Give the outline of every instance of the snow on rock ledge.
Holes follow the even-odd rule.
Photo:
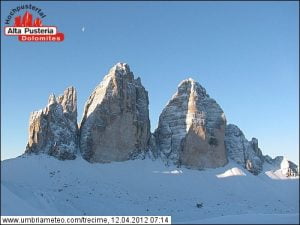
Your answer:
[[[105,76],[103,81],[96,87],[86,103],[83,117],[80,128],[80,146],[83,157],[90,162],[100,162],[123,161],[128,160],[147,150],[150,138],[150,125],[148,104],[149,106],[148,93],[141,83],[140,78],[134,79],[134,76],[129,67],[126,63],[119,63],[110,69],[109,73]]]
[[[210,98],[205,89],[199,84],[190,78],[183,81],[179,84],[177,93],[172,98],[162,112],[159,119],[159,125],[155,132],[159,155],[168,162],[172,162],[178,165],[185,165],[186,167],[198,169],[205,168],[214,168],[223,166],[227,163],[227,159],[225,150],[224,141],[226,119],[223,111],[214,99]]]
[[[77,115],[77,99],[75,87],[70,87],[65,90],[63,95],[60,96],[56,99],[54,95],[50,95],[47,107],[42,110],[32,113],[30,117],[29,126],[29,138],[25,153],[44,153],[55,157],[61,160],[71,159],[75,159],[76,157],[78,138]]]

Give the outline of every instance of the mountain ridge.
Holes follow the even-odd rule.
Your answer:
[[[75,158],[79,152],[87,161],[105,163],[105,162],[122,161],[138,158],[150,153],[155,158],[162,158],[167,165],[172,164],[193,169],[215,168],[225,166],[230,158],[234,160],[253,174],[258,175],[262,170],[263,164],[267,162],[276,165],[285,164],[287,176],[297,176],[299,172],[298,166],[283,157],[279,157],[272,159],[268,156],[264,156],[258,145],[258,140],[254,137],[250,142],[246,139],[242,131],[235,125],[227,124],[226,116],[219,104],[207,93],[205,88],[191,78],[181,81],[176,92],[169,101],[160,115],[159,123],[154,133],[150,133],[149,103],[148,94],[139,77],[135,78],[127,63],[116,63],[109,71],[87,100],[81,122],[77,126],[77,99],[75,87],[67,88],[61,97],[50,96],[48,106],[42,111],[33,113],[30,120],[29,139],[25,153],[30,154],[46,153],[62,160]]]

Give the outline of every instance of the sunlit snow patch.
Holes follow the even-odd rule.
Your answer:
[[[246,176],[246,174],[240,169],[236,167],[232,168],[228,170],[221,174],[215,175],[219,178],[224,178],[232,176]]]

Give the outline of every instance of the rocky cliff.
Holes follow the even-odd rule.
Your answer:
[[[263,169],[264,157],[261,151],[258,147],[258,140],[254,137],[250,142],[246,139],[242,131],[235,125],[230,124],[226,126],[225,133],[225,144],[227,152],[228,157],[242,165],[249,171],[256,175],[260,173]]]
[[[135,79],[128,65],[124,63],[117,63],[104,78],[104,79],[95,89],[89,98],[85,105],[83,118],[80,127],[80,146],[83,157],[90,162],[99,162],[124,161],[133,158],[140,153],[146,151],[148,147],[150,136],[150,125],[148,105],[149,105],[148,94],[141,82],[140,78]]]
[[[163,110],[159,118],[159,125],[155,132],[159,155],[168,162],[172,162],[179,165],[184,165],[191,168],[213,168],[223,166],[227,163],[227,159],[225,150],[224,141],[226,121],[224,112],[214,99],[210,98],[205,89],[198,83],[191,79],[188,79],[181,82],[178,87],[178,90]]]
[[[299,173],[297,165],[282,156],[278,156],[273,159],[267,155],[263,155],[261,150],[258,146],[258,140],[254,137],[250,142],[246,139],[242,131],[235,125],[231,124],[226,126],[225,135],[225,145],[227,152],[228,157],[240,164],[244,167],[249,171],[255,175],[257,175],[262,172],[264,164],[265,163],[271,164],[276,170],[280,170],[284,175],[289,176],[297,176]]]
[[[25,153],[45,153],[62,160],[69,159],[75,159],[78,146],[77,108],[77,97],[75,88],[72,87],[65,89],[64,94],[55,99],[55,95],[50,95],[48,105],[42,110],[31,113],[29,124],[29,138]]]

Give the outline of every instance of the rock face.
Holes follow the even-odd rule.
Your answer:
[[[198,83],[191,79],[183,80],[179,85],[177,93],[172,98],[162,112],[159,118],[159,125],[155,132],[155,136],[159,150],[160,156],[168,162],[172,162],[178,165],[185,165],[186,167],[198,169],[207,168],[213,168],[223,166],[227,163],[227,160],[224,142],[226,119],[223,111],[214,99],[210,98],[205,89]]]
[[[288,160],[288,169],[286,175],[289,176],[299,176],[299,169],[298,165],[297,165],[291,161]]]
[[[228,157],[240,164],[244,166],[247,170],[256,175],[262,171],[263,165],[265,159],[261,151],[258,146],[258,140],[254,137],[250,142],[246,139],[242,131],[235,125],[231,124],[226,126],[225,135],[225,144],[227,152]]]
[[[124,63],[117,63],[104,78],[104,79],[95,89],[89,98],[85,106],[84,113],[80,128],[80,146],[83,157],[90,162],[99,162],[124,161],[133,158],[138,154],[147,150],[150,138],[150,125],[148,105],[149,105],[148,97],[148,93],[142,85],[140,78],[135,79],[128,65]]]
[[[25,153],[45,153],[62,160],[69,159],[75,159],[78,146],[77,108],[77,98],[75,88],[70,87],[65,90],[63,95],[60,96],[56,99],[54,95],[50,95],[47,107],[42,110],[32,113],[30,117],[29,128],[29,138]]]

